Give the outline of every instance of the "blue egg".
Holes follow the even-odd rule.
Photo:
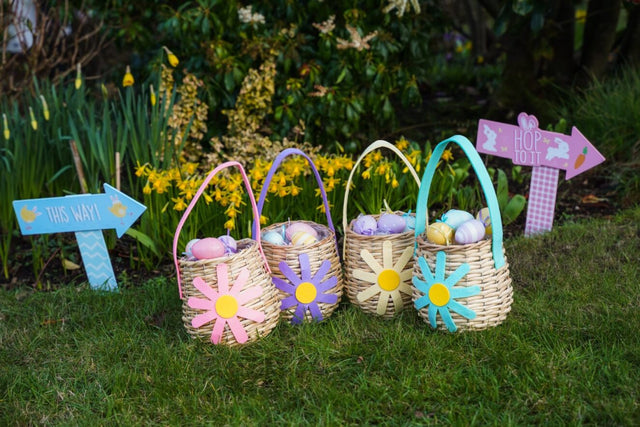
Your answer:
[[[455,230],[462,224],[470,220],[474,219],[474,217],[471,213],[461,210],[451,209],[441,216],[441,221],[445,223]]]

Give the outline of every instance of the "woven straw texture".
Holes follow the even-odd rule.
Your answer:
[[[279,265],[283,260],[299,278],[301,273],[299,255],[303,253],[308,255],[312,275],[316,273],[322,263],[326,260],[331,261],[331,267],[324,279],[335,276],[337,280],[336,285],[324,293],[329,294],[334,294],[338,296],[337,302],[332,304],[321,302],[317,303],[323,319],[328,319],[338,306],[343,293],[344,285],[341,262],[337,251],[335,234],[329,227],[310,221],[299,220],[295,222],[309,224],[318,234],[318,241],[312,244],[299,246],[289,245],[274,245],[262,239],[262,248],[273,276],[288,281],[286,277],[281,271]],[[288,223],[276,223],[262,229],[264,234],[270,231],[281,231],[283,226]],[[295,306],[289,309],[282,310],[281,317],[288,320],[294,318]],[[289,294],[276,288],[280,302],[291,294]],[[313,321],[311,314],[307,309],[303,322]]]
[[[374,283],[353,277],[355,270],[371,271],[371,266],[366,263],[361,254],[364,248],[370,253],[380,266],[384,266],[383,255],[383,243],[392,242],[392,258],[395,262],[407,247],[414,247],[415,242],[413,229],[407,232],[395,234],[367,236],[353,232],[353,220],[345,231],[343,261],[345,269],[345,289],[350,302],[366,312],[387,319],[394,317],[399,312],[412,304],[412,295],[400,291],[403,306],[397,311],[393,300],[385,294],[379,293],[364,301],[358,301],[358,294],[370,288]],[[382,315],[376,311],[381,297],[387,298],[386,309]],[[414,260],[413,256],[402,270],[413,269]],[[381,215],[371,215],[377,220]],[[401,215],[403,212],[395,212]],[[408,284],[412,284],[409,279]]]
[[[264,260],[260,254],[257,242],[250,239],[243,239],[238,241],[238,252],[232,255],[213,259],[190,261],[183,257],[179,259],[180,271],[183,287],[183,322],[188,333],[195,338],[210,341],[214,322],[207,323],[199,328],[194,328],[191,323],[193,318],[204,311],[189,307],[187,302],[190,297],[198,297],[202,299],[203,295],[193,284],[193,280],[197,277],[201,278],[212,288],[218,291],[218,286],[216,274],[216,266],[224,262],[228,265],[230,282],[234,282],[241,269],[245,267],[249,270],[250,276],[243,291],[255,286],[263,288],[261,296],[247,302],[244,306],[265,313],[265,320],[259,323],[245,318],[239,318],[240,322],[246,331],[248,336],[247,342],[242,344],[237,341],[227,325],[226,325],[219,344],[232,347],[247,344],[267,335],[274,329],[278,322],[280,311],[277,290],[273,284],[264,264]]]
[[[505,255],[505,264],[496,271],[492,251],[492,239],[486,239],[479,242],[466,245],[455,245],[445,246],[437,245],[427,241],[425,235],[421,234],[416,238],[417,243],[416,258],[422,256],[434,272],[436,255],[437,251],[444,251],[446,255],[445,277],[447,277],[461,265],[465,263],[469,263],[470,271],[454,285],[458,287],[467,287],[475,285],[480,286],[480,293],[474,296],[457,299],[459,303],[475,311],[476,315],[475,319],[468,319],[452,311],[451,316],[459,331],[470,330],[481,330],[501,324],[505,319],[511,308],[513,297],[512,281],[509,274],[509,266]],[[418,310],[420,317],[428,324],[428,306]],[[414,264],[414,276],[420,279],[425,280],[418,264]],[[413,286],[413,301],[425,295]],[[439,321],[438,329],[447,330],[445,325]]]

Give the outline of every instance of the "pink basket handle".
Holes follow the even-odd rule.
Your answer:
[[[294,154],[302,156],[306,158],[314,174],[320,190],[324,204],[328,227],[335,235],[335,230],[331,216],[327,197],[323,182],[318,171],[310,157],[301,150],[293,148],[289,148],[282,151],[275,159],[264,181],[258,201],[258,215],[262,214],[263,207],[266,200],[269,185],[277,169],[284,159],[289,156]],[[254,220],[259,222],[260,216],[256,216]],[[337,248],[337,237],[336,239],[336,250]]]
[[[173,255],[177,276],[177,280],[179,291],[180,299],[183,298],[181,278],[179,268],[177,247],[180,233],[187,219],[201,195],[205,190],[212,178],[221,170],[234,166],[238,168],[242,176],[243,181],[248,193],[252,208],[254,218],[253,227],[254,240],[257,241],[259,251],[264,261],[265,266],[269,272],[268,264],[265,256],[262,250],[260,238],[260,229],[258,208],[253,194],[249,180],[242,165],[235,161],[229,161],[222,164],[211,171],[200,186],[184,213],[177,226],[173,241]]]

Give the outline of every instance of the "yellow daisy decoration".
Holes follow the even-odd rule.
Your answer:
[[[368,300],[378,294],[379,296],[376,312],[379,315],[384,315],[386,311],[388,301],[390,297],[394,304],[395,312],[400,311],[403,307],[403,302],[401,293],[411,295],[412,291],[410,284],[412,277],[412,268],[406,268],[413,255],[414,246],[408,246],[402,253],[395,263],[393,259],[393,243],[386,240],[383,244],[383,265],[381,266],[368,250],[364,249],[360,253],[362,258],[371,269],[371,271],[356,270],[352,273],[356,279],[372,283],[370,287],[365,290],[360,292],[357,296],[358,301],[363,302]]]

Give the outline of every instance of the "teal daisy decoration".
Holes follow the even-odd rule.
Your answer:
[[[440,250],[436,255],[435,275],[431,270],[424,257],[418,257],[418,263],[426,282],[415,276],[412,279],[414,286],[425,294],[414,302],[415,307],[419,310],[428,305],[428,316],[430,325],[434,328],[438,325],[436,320],[438,312],[450,332],[455,332],[457,328],[451,316],[451,310],[468,319],[473,319],[477,316],[474,311],[456,301],[457,298],[463,298],[477,295],[480,291],[480,286],[459,287],[454,289],[454,285],[468,273],[470,268],[468,263],[462,264],[445,279],[446,253]]]

